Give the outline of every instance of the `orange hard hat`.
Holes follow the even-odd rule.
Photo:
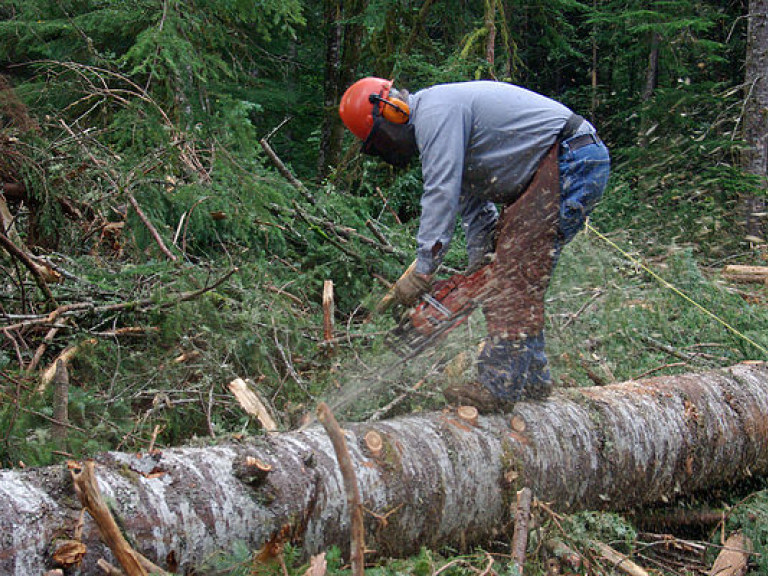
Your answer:
[[[389,94],[392,88],[393,81],[375,77],[368,77],[357,81],[346,90],[341,100],[339,111],[342,120],[349,130],[362,140],[367,139],[374,124],[374,116],[381,115],[387,120],[397,123],[404,123],[408,121],[409,110],[407,104],[397,99],[389,99]],[[383,109],[378,108],[381,104]]]

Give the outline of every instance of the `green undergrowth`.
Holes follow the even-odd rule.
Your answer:
[[[467,554],[460,554],[448,550],[440,553],[423,548],[419,554],[405,559],[389,559],[366,564],[365,573],[371,576],[430,576],[438,572],[452,576],[467,576],[480,573],[484,569],[490,569],[499,576],[519,576],[520,572],[512,563],[509,556],[503,554],[493,555],[481,550]],[[254,556],[247,546],[241,544],[235,547],[234,553],[211,558],[205,568],[210,576],[296,576],[307,574],[311,564],[302,559],[299,549],[288,545],[284,548],[282,565],[276,558],[268,563],[262,563],[254,560]],[[344,560],[340,551],[336,546],[321,554],[326,566],[327,574],[340,576],[352,573],[350,566]]]
[[[658,509],[659,519],[646,530],[640,530],[632,523],[639,520],[647,525],[652,516],[649,510],[624,513],[586,511],[568,515],[556,515],[545,506],[534,506],[523,573],[538,576],[558,574],[584,575],[591,574],[610,575],[624,573],[616,568],[615,562],[604,558],[601,546],[607,546],[629,560],[651,569],[650,573],[659,575],[692,576],[707,573],[723,547],[723,534],[741,533],[749,540],[750,558],[750,574],[762,574],[766,569],[768,494],[759,487],[744,497],[733,494],[717,502],[688,499],[683,503]],[[458,576],[491,573],[501,576],[519,576],[520,571],[512,560],[509,542],[499,537],[490,547],[466,552],[450,549],[434,550],[422,549],[419,554],[403,559],[371,559],[366,563],[365,574],[380,576],[430,576],[438,573]],[[333,547],[308,561],[302,550],[287,543],[281,556],[265,560],[242,542],[235,545],[233,550],[210,557],[204,566],[205,574],[237,576],[300,576],[308,573],[311,566],[325,563],[327,574],[340,576],[353,573],[337,546]],[[687,513],[694,515],[702,508],[722,517],[720,521],[691,522],[684,527],[673,530],[664,527],[664,519]],[[718,508],[706,508],[714,502]]]
[[[553,370],[564,384],[583,383],[591,379],[597,383],[634,379],[645,375],[671,374],[729,365],[746,360],[768,360],[768,312],[765,288],[734,285],[723,280],[720,267],[704,268],[697,261],[692,247],[668,245],[663,253],[648,259],[646,245],[636,242],[632,234],[622,231],[604,236],[587,230],[565,249],[548,295],[548,341]]]

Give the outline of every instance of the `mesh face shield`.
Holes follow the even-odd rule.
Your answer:
[[[378,156],[391,165],[398,168],[406,168],[412,159],[418,152],[415,136],[415,128],[410,124],[395,124],[387,121],[377,114],[372,129],[362,146],[362,152],[367,155]]]

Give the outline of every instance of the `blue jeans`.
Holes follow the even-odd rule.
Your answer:
[[[478,360],[478,379],[494,396],[507,401],[517,401],[524,395],[530,398],[544,398],[552,387],[545,350],[543,326],[538,330],[513,340],[487,337]],[[560,196],[558,230],[554,248],[555,254],[552,263],[553,268],[562,249],[583,227],[587,218],[602,197],[610,173],[610,162],[608,150],[601,141],[575,150],[570,149],[567,139],[561,145],[558,161],[560,185]]]
[[[561,144],[561,150],[558,161],[559,165],[561,194],[559,224],[561,237],[558,249],[570,242],[579,230],[583,227],[586,220],[601,198],[608,181],[610,169],[610,162],[608,150],[602,142],[586,146],[572,152],[568,146],[568,139]]]

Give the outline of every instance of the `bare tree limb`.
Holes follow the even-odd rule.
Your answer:
[[[332,443],[340,468],[344,483],[345,492],[351,520],[351,544],[350,559],[353,575],[358,576],[364,575],[364,566],[365,536],[363,520],[364,519],[357,479],[343,432],[327,404],[323,402],[317,408],[318,420],[322,423]]]
[[[303,183],[296,178],[286,166],[270,146],[266,138],[262,138],[259,143],[279,172],[295,189],[299,191],[302,195],[311,205],[316,206],[316,200],[309,190],[305,187]]]
[[[168,249],[157,230],[143,211],[132,193],[127,193],[126,195],[129,202],[138,216],[149,232],[162,252],[172,261],[177,261],[177,257]]]
[[[97,306],[92,302],[82,302],[60,306],[47,315],[29,318],[17,323],[4,327],[3,331],[16,330],[36,325],[49,325],[54,323],[59,317],[70,316],[82,313],[105,313],[150,307],[161,310],[174,306],[181,302],[193,300],[206,293],[214,290],[225,282],[239,270],[235,266],[220,278],[211,284],[197,290],[185,292],[178,294],[159,304],[151,298],[108,304]]]
[[[87,460],[81,468],[73,468],[71,472],[78,497],[96,523],[101,537],[109,547],[127,574],[127,576],[145,576],[151,573],[165,574],[165,571],[155,565],[131,548],[119,528],[107,506],[96,481],[94,460]]]
[[[59,329],[58,327],[53,327],[48,332],[44,338],[43,341],[38,347],[32,359],[26,369],[27,374],[31,374],[37,367],[48,346],[54,339],[58,333]]]
[[[517,567],[518,571],[522,576],[525,563],[528,538],[528,528],[531,515],[532,492],[530,488],[526,487],[517,492],[517,501],[514,516],[514,527],[511,550],[512,554],[513,562]]]
[[[32,260],[28,254],[16,246],[5,234],[0,232],[0,245],[12,256],[20,260],[25,267],[29,270],[41,291],[50,305],[54,307],[58,306],[57,302],[52,293],[37,264]]]

